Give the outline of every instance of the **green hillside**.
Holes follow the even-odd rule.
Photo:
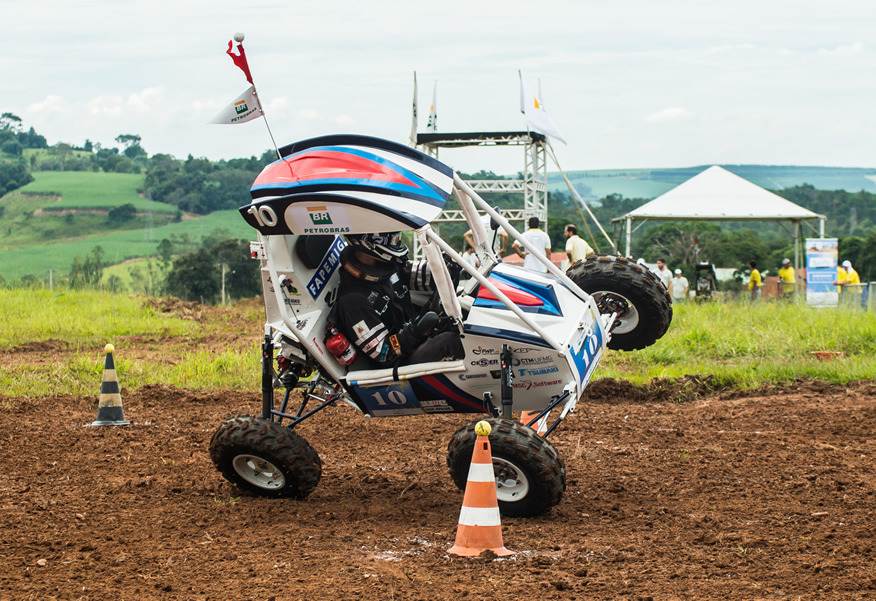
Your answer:
[[[40,209],[61,211],[75,209],[89,210],[94,209],[109,209],[127,203],[133,204],[138,212],[151,209],[154,213],[174,214],[177,209],[170,204],[148,201],[141,194],[145,175],[135,174],[92,172],[64,172],[50,171],[32,173],[35,181],[19,189],[23,195],[49,197],[34,201],[40,204]]]
[[[242,219],[237,211],[218,211],[205,216],[153,228],[151,239],[145,229],[130,230],[84,236],[74,239],[55,242],[45,242],[37,247],[11,249],[0,252],[0,276],[8,280],[20,278],[30,273],[42,279],[46,279],[50,270],[60,273],[68,273],[73,257],[85,257],[97,244],[102,247],[104,260],[112,264],[139,257],[153,256],[157,254],[157,245],[163,239],[189,240],[194,245],[217,230],[225,230],[227,236],[246,239],[255,237],[255,231]],[[180,250],[193,250],[184,248]]]
[[[670,169],[642,169],[575,171],[567,172],[567,176],[583,199],[597,200],[612,194],[619,194],[627,198],[655,198],[706,169],[708,165],[694,167]],[[845,168],[749,165],[720,165],[724,168],[766,189],[778,190],[808,183],[817,189],[876,192],[876,168]],[[548,173],[548,188],[552,191],[568,191],[560,173]]]

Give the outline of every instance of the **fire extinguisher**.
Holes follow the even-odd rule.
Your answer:
[[[357,355],[356,350],[346,337],[337,328],[334,324],[327,325],[327,337],[325,341],[325,346],[334,356],[339,363],[345,366],[349,365],[356,359]]]

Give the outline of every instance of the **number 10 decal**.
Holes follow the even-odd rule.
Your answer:
[[[257,207],[252,205],[246,212],[253,215],[259,226],[275,227],[279,221],[274,209],[267,205],[262,205]]]

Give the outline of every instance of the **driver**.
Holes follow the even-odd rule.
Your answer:
[[[425,259],[414,263],[408,260],[408,248],[402,243],[400,232],[376,234],[351,234],[346,236],[349,246],[341,252],[340,282],[336,307],[336,313],[340,329],[361,354],[367,356],[382,367],[405,364],[461,359],[465,356],[457,328],[444,319],[444,326],[452,326],[447,332],[435,327],[439,321],[434,312],[419,316],[419,309],[411,302],[410,290],[434,290],[431,271]]]

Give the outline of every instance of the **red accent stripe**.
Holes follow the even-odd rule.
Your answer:
[[[479,411],[483,412],[483,406],[475,402],[469,400],[461,396],[453,391],[440,381],[434,376],[424,376],[422,379],[424,383],[432,387],[447,398],[469,407],[478,409]]]
[[[277,183],[287,183],[319,179],[362,179],[380,181],[418,187],[407,178],[389,167],[363,157],[340,151],[314,150],[288,158],[269,166],[260,173],[252,186],[256,186]]]
[[[510,301],[516,305],[527,306],[543,306],[545,302],[528,292],[514,288],[505,283],[490,279],[490,281],[497,289],[508,297]],[[486,300],[497,301],[499,300],[491,291],[484,286],[479,289],[477,298]]]

